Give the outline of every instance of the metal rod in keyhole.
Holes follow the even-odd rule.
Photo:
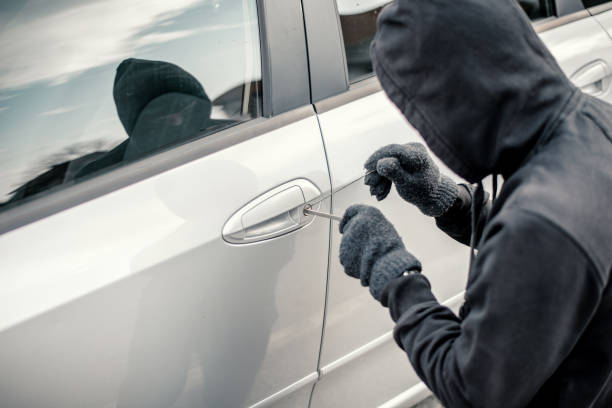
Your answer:
[[[321,216],[321,217],[340,222],[342,218],[342,217],[332,214],[312,210],[312,208],[310,205],[306,205],[303,211],[305,215],[310,215]]]

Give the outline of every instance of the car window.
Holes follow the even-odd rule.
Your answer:
[[[370,44],[375,34],[377,17],[384,6],[392,1],[390,0],[337,0],[337,3],[344,43],[347,62],[349,81],[354,82],[369,76],[373,75],[373,69],[369,51]]]
[[[582,0],[585,7],[586,8],[588,8],[600,5],[606,3],[610,2],[610,0]]]
[[[261,115],[261,64],[256,0],[129,0],[85,1],[65,0],[54,2],[5,0],[0,6],[0,211],[55,188],[77,182],[176,145]]]
[[[537,20],[553,16],[554,14],[554,8],[552,0],[519,0],[519,3],[530,19],[534,21]]]

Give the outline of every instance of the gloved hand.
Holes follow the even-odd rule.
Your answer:
[[[429,155],[424,145],[417,143],[410,143],[405,145],[394,144],[383,147],[370,156],[364,166],[369,171],[375,171],[366,176],[365,183],[370,186],[370,193],[380,201],[387,197],[393,181],[400,196],[405,200],[417,206],[425,215],[437,217],[445,213],[453,204],[458,194],[458,186],[448,177],[441,174],[438,168]]]
[[[369,286],[371,294],[379,301],[385,287],[389,281],[400,276],[405,272],[421,272],[421,263],[412,255],[406,251],[401,239],[395,229],[379,210],[373,207],[362,205],[353,205],[347,209],[340,223],[340,232],[343,236],[340,246],[340,261],[347,275],[360,279],[363,286]]]

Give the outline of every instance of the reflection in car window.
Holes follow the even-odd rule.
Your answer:
[[[546,18],[554,15],[554,8],[552,0],[519,0],[519,4],[523,9],[531,20],[536,20]]]
[[[0,5],[0,166],[0,211],[57,186],[70,184],[184,142],[261,115],[261,70],[256,0],[134,0],[82,1],[64,0],[55,2],[7,0]]]
[[[606,3],[610,2],[610,0],[583,0],[583,3],[586,8],[588,8],[600,5]]]
[[[338,8],[343,36],[348,69],[349,81],[354,82],[369,76],[373,74],[373,69],[369,51],[370,44],[375,34],[377,18],[384,5],[388,4],[392,0],[337,0],[337,4]]]

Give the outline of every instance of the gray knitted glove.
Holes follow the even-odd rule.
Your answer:
[[[441,174],[438,168],[429,155],[424,145],[417,143],[410,143],[405,145],[394,144],[383,147],[370,156],[364,166],[369,171],[375,171],[366,176],[365,183],[370,186],[370,191],[379,201],[385,199],[390,190],[393,181],[399,194],[403,199],[417,206],[425,215],[437,217],[445,213],[453,204],[458,194],[458,186],[448,177]]]
[[[388,282],[400,276],[405,272],[416,271],[421,272],[421,263],[412,255],[406,251],[401,239],[395,229],[379,210],[373,207],[362,205],[353,205],[347,209],[340,223],[340,232],[343,236],[340,246],[340,261],[349,276],[360,279],[363,286],[369,286],[370,291],[374,298],[380,301],[384,289]]]

